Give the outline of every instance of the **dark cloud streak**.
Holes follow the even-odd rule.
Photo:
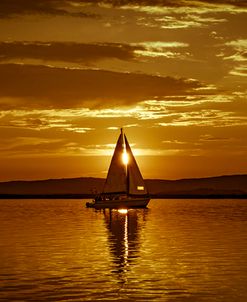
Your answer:
[[[77,107],[100,108],[110,108],[125,105],[130,105],[147,99],[160,97],[169,95],[190,94],[192,89],[202,87],[198,81],[189,81],[185,79],[180,79],[143,74],[113,72],[111,71],[86,69],[74,69],[54,68],[42,66],[7,64],[0,64],[0,96],[1,100],[12,99],[12,105],[2,101],[1,109],[26,108],[73,108]]]
[[[105,4],[109,5],[113,7],[132,6],[148,6],[171,7],[193,7],[206,5],[210,4],[215,5],[231,5],[237,7],[247,7],[247,3],[246,0],[200,0],[196,1],[170,0],[101,0],[88,0],[84,1],[78,0],[0,0],[0,18],[7,18],[16,16],[31,15],[35,14],[46,15],[68,15],[76,17],[87,17],[94,18],[99,16],[92,13],[84,12],[82,10],[84,5],[90,5]]]
[[[144,50],[144,47],[139,46],[137,47],[126,44],[110,43],[87,44],[70,42],[51,42],[47,43],[37,42],[0,42],[0,61],[4,61],[14,59],[37,59],[47,61],[59,61],[79,63],[92,63],[99,60],[108,59],[133,60],[135,57],[134,50]]]
[[[196,1],[172,0],[87,0],[84,2],[91,3],[102,3],[111,5],[116,7],[127,6],[150,6],[171,7],[191,7],[210,4],[217,5],[232,5],[238,7],[247,7],[247,5],[246,0],[200,0]],[[74,0],[74,2],[79,2],[76,0]]]
[[[71,5],[71,1],[65,0],[0,0],[0,18],[7,18],[16,16],[29,15],[37,14],[46,15],[68,15],[76,17],[96,17],[96,14],[90,14],[82,12],[74,12],[68,8],[74,8]]]

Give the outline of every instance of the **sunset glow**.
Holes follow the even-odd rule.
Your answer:
[[[76,0],[0,1],[0,159],[1,173],[0,180],[63,178],[88,176],[105,178],[120,127],[124,128],[144,178],[162,178],[171,179],[247,173],[247,142],[246,138],[247,126],[247,64],[246,49],[247,45],[246,26],[247,4],[243,1],[218,0],[213,2],[208,0],[188,1],[109,1]],[[123,155],[123,161],[127,163],[127,155]]]

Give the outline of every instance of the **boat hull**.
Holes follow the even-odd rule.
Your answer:
[[[146,208],[150,200],[150,198],[126,198],[128,199],[116,200],[108,200],[96,201],[88,202],[86,203],[86,207],[98,209],[110,208],[111,209],[118,209],[123,208],[121,209],[134,208]]]

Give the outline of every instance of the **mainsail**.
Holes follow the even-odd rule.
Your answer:
[[[122,159],[122,158],[124,151],[124,137],[122,131],[118,139],[113,156],[111,162],[108,172],[106,181],[104,186],[103,193],[127,193],[127,178],[126,163],[125,165]]]
[[[127,177],[128,179],[128,193],[131,195],[144,195],[148,193],[147,190],[146,186],[141,174],[138,166],[134,157],[127,139],[125,135],[124,134],[125,141],[126,151],[128,155]]]

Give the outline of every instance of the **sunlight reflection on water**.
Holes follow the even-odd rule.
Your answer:
[[[99,300],[112,301],[222,301],[226,302],[247,301],[247,293],[246,289],[247,279],[247,200],[152,200],[149,205],[149,209],[141,209],[120,211],[114,210],[97,211],[85,208],[85,201],[75,200],[0,200],[0,219],[1,223],[0,236],[0,276],[1,280],[0,301],[95,301]]]

